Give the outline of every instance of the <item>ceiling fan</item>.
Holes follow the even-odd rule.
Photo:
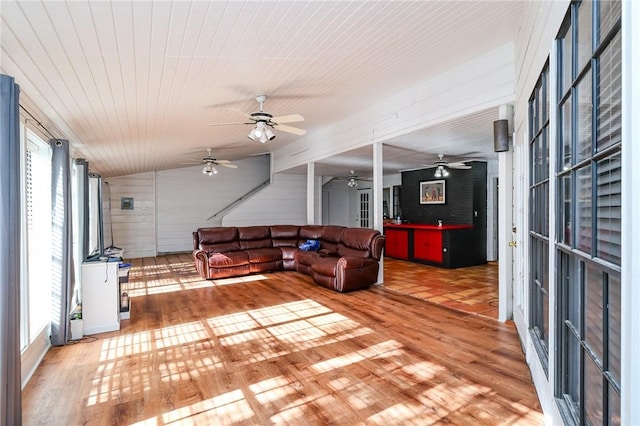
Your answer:
[[[429,165],[424,165],[428,168],[437,168],[433,176],[437,178],[446,177],[450,175],[448,169],[469,169],[472,167],[468,165],[461,161],[455,162],[449,162],[444,159],[444,154],[438,154],[438,158],[433,164]]]
[[[275,138],[274,129],[301,136],[305,134],[305,130],[284,124],[304,121],[304,119],[300,114],[295,114],[275,117],[271,114],[265,111],[263,105],[266,100],[266,95],[259,95],[255,98],[259,105],[259,111],[248,114],[235,109],[231,109],[244,115],[249,120],[244,122],[218,123],[209,124],[209,126],[240,125],[248,124],[254,126],[248,135],[248,139],[259,141],[264,143]]]
[[[344,177],[336,177],[333,179],[338,180],[346,180],[347,182],[347,186],[350,188],[354,188],[358,186],[358,181],[371,181],[371,179],[359,177],[356,175],[354,170],[350,170],[350,174],[348,176]]]
[[[202,158],[201,160],[192,160],[196,163],[182,163],[185,164],[196,164],[200,163],[204,164],[203,174],[211,175],[219,173],[215,166],[219,166],[229,168],[236,168],[239,166],[232,164],[230,160],[219,160],[212,157],[212,148],[206,148],[207,156]]]

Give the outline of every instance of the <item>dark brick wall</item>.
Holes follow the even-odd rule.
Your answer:
[[[468,170],[454,169],[449,169],[450,175],[445,179],[445,186],[446,200],[445,204],[420,204],[420,182],[426,181],[439,180],[433,176],[435,169],[426,169],[406,172],[402,172],[402,192],[401,205],[402,219],[411,223],[434,224],[440,219],[446,224],[474,224],[474,179],[478,179],[473,168]],[[484,166],[485,181],[483,182],[485,189],[485,201],[486,199],[486,163],[478,163]],[[473,162],[475,167],[478,162]],[[486,215],[486,204],[484,208]]]
[[[450,169],[450,175],[445,179],[446,204],[420,204],[420,182],[438,180],[433,175],[435,169],[426,169],[407,172],[402,172],[401,201],[402,220],[417,224],[437,224],[438,219],[442,219],[444,224],[459,224],[474,225],[473,229],[446,233],[452,241],[444,241],[443,245],[450,248],[445,260],[445,267],[455,267],[486,263],[487,223],[487,163],[474,161],[467,163],[473,167],[466,170]]]

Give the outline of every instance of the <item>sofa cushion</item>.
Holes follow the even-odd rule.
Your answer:
[[[218,279],[234,277],[243,276],[251,273],[250,267],[249,263],[245,265],[230,267],[224,267],[216,268],[210,267],[208,279]]]
[[[338,257],[324,256],[320,256],[314,260],[311,266],[315,277],[315,273],[320,274],[325,276],[336,277],[336,266],[339,259]]]
[[[240,250],[240,244],[238,240],[238,232],[236,227],[216,227],[214,228],[201,228],[197,231],[199,238],[199,248],[209,254],[214,253],[227,252]]]
[[[231,251],[233,252],[217,253],[213,253],[209,255],[208,262],[210,267],[215,268],[222,268],[239,266],[248,265],[250,260],[246,251]]]
[[[346,228],[341,226],[334,226],[328,225],[323,228],[321,236],[321,248],[324,253],[335,255],[338,251],[338,246],[340,242],[342,233],[344,232]]]
[[[312,251],[307,251],[297,250],[295,253],[294,258],[297,263],[301,265],[305,265],[307,266],[312,264],[320,255],[316,252]]]
[[[253,264],[256,263],[274,262],[282,260],[282,251],[278,248],[259,248],[257,249],[250,249],[246,250],[248,257],[249,263]]]
[[[295,253],[299,250],[295,247],[285,247],[283,246],[278,249],[282,251],[283,268],[286,270],[296,270]]]
[[[270,225],[270,230],[272,242],[272,247],[297,247],[298,243],[298,236],[300,227],[293,225]]]
[[[305,225],[300,228],[298,240],[301,242],[311,239],[320,239],[321,234],[324,227],[320,225]]]
[[[247,227],[238,227],[238,236],[241,249],[245,250],[248,249],[267,248],[272,246],[270,231],[268,226],[247,226]]]
[[[343,232],[340,243],[338,247],[338,254],[341,256],[351,256],[367,258],[371,257],[371,241],[374,236],[379,234],[379,231],[366,228],[349,228]]]

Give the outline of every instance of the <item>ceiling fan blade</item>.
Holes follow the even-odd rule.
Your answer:
[[[421,164],[422,168],[428,169],[430,168],[434,168],[438,166],[435,164]]]
[[[279,124],[275,126],[277,129],[282,131],[300,136],[306,134],[306,130],[301,129],[294,127],[286,125],[281,125]]]
[[[222,167],[231,168],[235,169],[239,167],[238,166],[234,164],[224,163],[219,163],[219,162],[216,164]]]
[[[212,123],[207,125],[210,126],[217,126],[234,125],[238,125],[255,124],[251,122],[233,122],[231,123]]]
[[[469,166],[462,162],[452,162],[454,163],[450,163],[445,166],[446,167],[457,169],[471,169],[471,166]]]
[[[216,161],[216,162],[221,164],[224,163],[231,163],[231,161],[229,160],[213,160]]]
[[[291,115],[281,116],[272,118],[272,121],[279,124],[283,123],[287,123],[300,122],[306,120],[301,115],[297,114],[293,114]]]

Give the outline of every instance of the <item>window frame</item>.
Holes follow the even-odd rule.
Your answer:
[[[620,11],[607,33],[600,37],[599,28],[600,1],[572,1],[557,37],[557,102],[554,108],[558,122],[556,146],[559,154],[555,166],[555,183],[559,189],[555,201],[558,211],[565,206],[565,180],[570,183],[570,228],[568,237],[564,239],[566,221],[562,215],[557,218],[555,226],[559,237],[554,244],[557,259],[556,278],[557,285],[556,296],[559,315],[554,326],[556,334],[556,366],[554,392],[563,420],[568,424],[593,424],[590,415],[601,416],[605,423],[620,421],[620,378],[611,373],[611,328],[609,320],[615,312],[611,311],[610,296],[615,293],[620,298],[620,288],[613,294],[611,283],[617,281],[620,287],[621,264],[598,257],[598,232],[600,224],[598,220],[598,188],[601,183],[616,185],[621,196],[621,179],[599,180],[600,162],[620,156],[618,168],[622,176],[622,163],[621,159],[622,139],[601,149],[598,145],[598,117],[601,106],[598,89],[603,54],[615,43],[621,29],[621,15]],[[578,64],[578,29],[580,6],[590,7],[591,54],[584,64]],[[590,122],[582,128],[578,116],[579,90],[584,90],[585,77],[591,80],[587,81],[591,99]],[[595,340],[601,347],[593,346],[592,332],[586,328],[594,316],[600,321],[601,337]],[[578,151],[578,130],[588,129],[589,145],[587,154]],[[600,384],[600,399],[589,396],[593,386],[586,385],[595,378]],[[591,185],[581,200],[578,193],[580,176]],[[581,201],[589,213],[581,227],[577,220]],[[566,102],[570,102],[570,134],[563,133],[567,128],[565,120]],[[566,87],[568,69],[562,61],[571,57],[570,84]],[[601,296],[587,300],[595,285]],[[564,53],[566,39],[571,41],[571,55]],[[587,409],[594,402],[602,411]],[[567,135],[569,139],[570,153],[565,152]],[[613,406],[611,391],[617,398],[617,406]],[[599,374],[589,375],[594,365]],[[621,227],[617,243],[621,247]],[[618,344],[618,363],[621,354]],[[566,162],[566,154],[571,156]],[[621,204],[618,212],[621,217]]]
[[[548,58],[528,102],[529,144],[529,222],[528,226],[529,242],[529,331],[535,349],[544,371],[548,378],[549,370],[549,337],[552,327],[550,323],[550,294],[549,290],[550,280],[548,269],[549,265],[549,236],[550,180],[549,171],[550,149],[550,120],[551,116],[550,105],[550,68]],[[546,280],[547,286],[546,290],[544,284]]]

